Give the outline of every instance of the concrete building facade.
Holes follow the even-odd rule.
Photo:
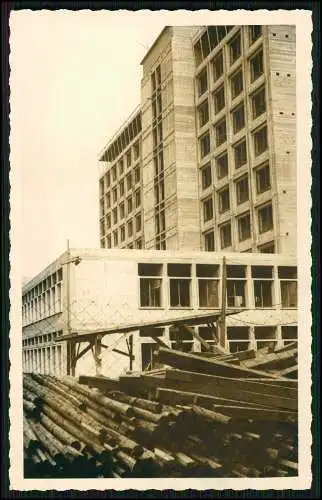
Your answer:
[[[157,337],[170,347],[176,347],[176,333],[171,326],[159,327],[143,327],[150,323],[178,318],[185,319],[197,314],[220,314],[222,306],[222,288],[224,257],[226,273],[226,311],[237,313],[227,317],[224,337],[219,336],[219,326],[199,323],[194,329],[210,346],[217,342],[231,352],[262,347],[271,343],[280,346],[297,339],[297,271],[295,258],[279,255],[222,253],[88,249],[70,249],[33,279],[24,287],[22,299],[23,315],[23,366],[26,371],[63,375],[67,373],[68,345],[59,337],[75,333],[79,335],[98,330],[117,328],[119,332],[104,336],[104,343],[111,348],[102,351],[102,373],[109,376],[116,375],[129,369],[129,359],[119,354],[127,350],[127,339],[122,337],[122,327],[135,324],[143,324],[131,333],[134,359],[132,369],[141,370],[153,366],[153,351],[156,345],[152,338]],[[90,349],[77,363],[76,374],[95,374],[95,366]],[[192,335],[186,332],[182,337],[181,349],[188,351],[202,351],[204,346]],[[79,353],[88,346],[85,342],[79,345]]]
[[[296,70],[295,26],[221,26],[191,27],[165,27],[142,61],[141,102],[137,112],[142,124],[137,134],[141,145],[139,164],[140,168],[142,227],[138,245],[121,237],[122,231],[117,222],[106,231],[106,217],[113,219],[113,211],[109,214],[101,209],[101,246],[106,247],[135,247],[177,250],[192,250],[252,252],[296,254]],[[107,172],[114,170],[119,157],[104,154],[99,159],[110,162],[105,167]],[[112,148],[110,140],[106,150]],[[114,212],[123,210],[120,205]]]

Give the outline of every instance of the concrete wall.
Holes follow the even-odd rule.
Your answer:
[[[268,27],[269,72],[269,95],[271,112],[272,130],[271,140],[272,144],[272,151],[273,173],[275,182],[276,194],[275,202],[278,209],[278,218],[277,222],[279,234],[278,251],[284,253],[296,253],[297,247],[297,175],[296,152],[296,31],[295,26],[280,25]]]

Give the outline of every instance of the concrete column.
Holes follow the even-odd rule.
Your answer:
[[[246,269],[246,291],[245,289],[246,297],[246,307],[250,309],[254,309],[255,308],[254,297],[254,287],[253,280],[251,274],[251,266],[247,264]]]
[[[280,325],[277,325],[276,328],[276,334],[277,348],[279,348],[283,347],[284,341],[283,343],[282,334],[282,330]]]
[[[62,347],[63,346],[59,345],[57,347],[57,376],[61,377],[62,375]]]
[[[56,375],[56,346],[51,346],[51,373],[54,375]]]
[[[250,326],[249,329],[249,338],[250,342],[249,347],[250,349],[254,349],[256,350],[257,346],[256,348],[255,330],[255,328],[254,326]]]
[[[46,349],[46,362],[47,360],[46,367],[46,372],[47,374],[51,374],[51,364],[52,366],[51,357],[51,348],[49,345]]]

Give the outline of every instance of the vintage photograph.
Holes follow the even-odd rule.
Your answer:
[[[140,12],[23,12],[12,14],[11,76],[12,102],[12,166],[19,174],[21,225],[20,301],[21,387],[18,405],[21,411],[20,446],[23,480],[44,480],[50,490],[53,479],[122,479],[141,478],[202,478],[233,481],[265,479],[296,479],[300,476],[299,438],[310,431],[310,416],[301,419],[300,363],[310,352],[310,321],[303,322],[303,315],[310,310],[309,268],[310,245],[303,240],[298,212],[300,203],[307,214],[309,186],[300,172],[310,170],[310,164],[299,163],[299,136],[310,145],[310,126],[299,132],[306,118],[298,107],[299,66],[309,67],[310,61],[297,60],[299,45],[310,42],[310,30],[302,34],[294,21],[249,17],[238,22],[236,12],[208,16],[209,22],[195,22],[190,19]],[[304,84],[310,82],[310,74],[304,74]],[[299,258],[299,250],[305,253],[304,261]]]

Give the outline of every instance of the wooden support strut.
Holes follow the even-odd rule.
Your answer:
[[[188,332],[197,340],[198,340],[207,351],[211,352],[212,350],[209,344],[192,328],[188,326],[184,325],[179,327],[179,330],[184,330]]]
[[[95,338],[94,345],[94,355],[96,371],[96,375],[100,375],[101,373],[102,364],[101,355],[101,341],[102,337],[101,335],[97,335]]]

